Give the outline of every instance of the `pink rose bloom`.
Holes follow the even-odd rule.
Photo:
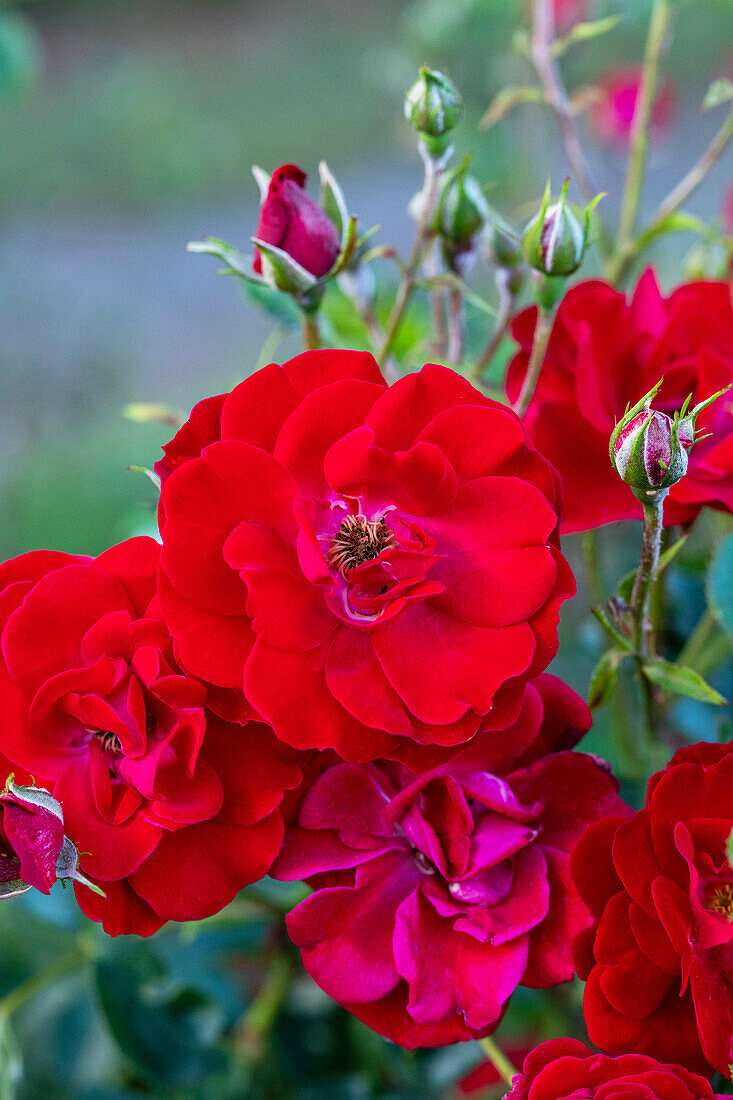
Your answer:
[[[404,1047],[436,1046],[487,1035],[497,1027],[511,994],[519,984],[542,989],[573,978],[571,943],[576,933],[586,928],[590,919],[568,876],[569,852],[588,823],[624,810],[613,779],[595,758],[570,751],[540,753],[573,743],[589,722],[587,710],[573,691],[546,675],[528,686],[519,719],[504,734],[482,734],[446,762],[423,770],[386,759],[363,765],[340,762],[328,764],[307,791],[271,874],[284,880],[307,878],[316,891],[288,915],[288,932],[302,952],[304,966],[322,989],[374,1029]],[[546,737],[545,710],[553,738]],[[558,708],[564,707],[565,722],[558,721]]]
[[[641,77],[641,65],[615,67],[607,71],[598,82],[602,92],[602,99],[591,109],[590,122],[597,135],[606,142],[623,148],[629,144]],[[660,83],[652,109],[650,129],[652,138],[657,139],[669,129],[675,111],[676,99],[672,82],[664,78]]]

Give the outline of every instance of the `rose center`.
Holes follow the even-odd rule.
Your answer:
[[[95,731],[94,735],[101,744],[104,751],[111,754],[121,753],[122,748],[121,743],[115,734],[110,731]]]
[[[342,522],[332,542],[328,552],[328,562],[331,568],[345,576],[349,570],[367,561],[375,559],[383,550],[396,545],[393,533],[387,526],[384,516],[381,520],[367,520],[363,514],[347,516]]]
[[[716,886],[706,900],[706,906],[709,910],[724,914],[733,920],[733,883],[723,883]]]

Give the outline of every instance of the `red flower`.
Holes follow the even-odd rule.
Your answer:
[[[538,448],[555,464],[563,479],[565,498],[562,529],[568,532],[585,530],[620,520],[642,518],[642,508],[629,487],[623,483],[610,464],[607,445],[616,420],[664,375],[664,383],[654,407],[672,414],[692,392],[693,404],[712,395],[733,381],[733,309],[729,287],[723,282],[696,282],[681,286],[663,299],[651,269],[641,278],[631,301],[602,281],[589,281],[573,287],[563,299],[556,318],[537,390],[524,421]],[[663,510],[666,526],[691,521],[703,505],[733,511],[733,417],[730,399],[725,396],[702,413],[697,428],[713,435],[691,448],[687,475],[671,489]],[[512,331],[521,348],[510,364],[506,387],[511,398],[517,397],[527,365],[537,311],[529,308],[516,317]]]
[[[556,1100],[592,1100],[604,1098],[643,1097],[647,1100],[714,1100],[714,1094],[708,1081],[678,1065],[661,1064],[652,1058],[634,1053],[612,1058],[593,1053],[578,1039],[558,1038],[541,1044],[525,1058],[522,1072],[515,1077],[505,1100]]]
[[[307,271],[318,278],[324,276],[332,267],[340,251],[340,239],[335,225],[324,211],[305,192],[306,175],[297,165],[285,164],[274,171],[261,209],[255,237],[284,251]],[[258,274],[262,271],[261,255],[256,248],[253,267]]]
[[[307,792],[271,874],[284,880],[307,878],[316,891],[288,915],[288,931],[313,979],[330,995],[375,1030],[406,1047],[435,1046],[485,1035],[494,1030],[518,984],[542,988],[572,979],[572,936],[588,924],[588,916],[569,879],[568,854],[585,825],[622,808],[613,780],[594,758],[570,750],[539,757],[549,737],[553,746],[576,741],[579,709],[587,728],[588,713],[574,692],[550,677],[528,686],[519,719],[503,736],[481,735],[443,764],[423,770],[384,760],[363,765],[341,762],[326,766]],[[565,722],[560,724],[557,704],[565,697]],[[549,730],[544,723],[544,697],[549,698]]]
[[[590,110],[590,122],[597,134],[606,142],[622,147],[629,146],[633,120],[640,87],[642,67],[637,65],[617,67],[607,71],[599,81],[602,97]],[[673,83],[665,78],[657,91],[651,113],[650,130],[652,138],[658,139],[670,128],[675,110],[676,100]]]
[[[285,789],[298,785],[301,771],[290,762],[294,754],[278,744],[266,726],[232,727],[205,709],[206,688],[177,668],[169,635],[155,608],[154,590],[159,547],[152,539],[136,538],[113,548],[94,560],[40,550],[0,565],[0,704],[3,714],[2,749],[8,757],[44,781],[63,807],[66,831],[81,851],[81,870],[103,885],[106,900],[77,885],[80,905],[111,932],[151,933],[167,919],[187,920],[207,916],[225,905],[241,887],[265,874],[281,845],[283,825],[278,807]]]
[[[555,652],[558,609],[575,585],[557,545],[557,495],[554,471],[529,442],[519,420],[504,407],[485,398],[453,372],[433,364],[387,388],[371,355],[325,350],[298,356],[283,367],[270,365],[239,385],[231,394],[202,403],[169,446],[162,464],[160,599],[183,666],[220,690],[215,707],[243,718],[258,712],[282,740],[299,748],[334,748],[346,759],[364,760],[387,754],[403,739],[448,745],[468,740],[484,720],[506,723],[508,701],[515,711],[525,682],[544,668]],[[242,711],[242,685],[252,710]]]
[[[650,779],[645,807],[627,820],[607,821],[590,826],[571,857],[571,873],[593,916],[594,926],[578,938],[575,949],[579,972],[587,977],[584,1010],[590,1040],[613,1054],[632,1049],[706,1073],[708,1063],[725,1075],[733,1058],[733,872],[726,858],[725,844],[733,826],[733,746],[704,744],[677,752],[666,769]]]

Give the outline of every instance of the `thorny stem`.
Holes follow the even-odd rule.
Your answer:
[[[431,155],[420,141],[419,148],[425,167],[425,174],[421,207],[414,241],[410,257],[400,283],[392,310],[386,324],[384,338],[377,360],[380,366],[385,362],[391,351],[415,286],[415,280],[426,246],[430,239],[430,224],[440,192],[440,178],[448,158],[446,153],[438,160]]]
[[[573,109],[563,85],[556,60],[553,56],[552,47],[555,37],[555,18],[552,0],[532,0],[532,17],[533,31],[531,41],[531,56],[546,98],[557,116],[567,159],[572,174],[586,202],[590,202],[595,193],[588,166],[576,125]]]
[[[609,274],[612,282],[617,282],[625,266],[624,257],[629,248],[634,228],[646,163],[649,135],[649,125],[657,86],[660,57],[670,23],[670,13],[669,0],[655,0],[647,36],[641,80],[631,128],[631,141],[618,230],[617,255],[609,266]]]
[[[659,561],[662,531],[664,497],[668,494],[664,491],[656,494],[652,502],[644,503],[644,520],[641,557],[631,596],[631,608],[634,624],[633,642],[637,654],[635,658],[644,696],[647,745],[653,739],[655,724],[655,710],[653,688],[643,672],[644,660],[656,654],[654,628],[650,612],[652,593]]]
[[[311,312],[302,311],[302,320],[301,327],[303,343],[306,350],[318,350],[321,346],[321,341],[319,328],[316,314]]]
[[[456,287],[449,290],[449,318],[448,322],[449,338],[447,354],[449,362],[453,364],[461,364],[465,351],[465,333],[462,291]]]
[[[491,1037],[487,1036],[479,1040],[481,1046],[487,1056],[506,1083],[511,1086],[514,1077],[518,1072],[511,1062],[501,1050]]]
[[[483,382],[485,373],[491,362],[507,330],[514,308],[516,296],[512,291],[509,284],[509,272],[504,268],[499,268],[496,274],[496,284],[499,296],[499,304],[493,330],[490,338],[475,365],[473,373],[475,381],[479,384]]]
[[[548,308],[539,305],[532,347],[528,365],[519,396],[513,407],[514,411],[518,417],[522,418],[526,412],[534,394],[540,375],[553,325],[556,307]]]

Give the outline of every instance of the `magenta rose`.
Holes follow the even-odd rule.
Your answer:
[[[268,727],[253,723],[244,729],[226,722],[208,710],[206,688],[177,666],[170,636],[158,612],[154,586],[160,546],[149,538],[135,538],[110,549],[95,560],[40,550],[0,565],[0,704],[3,716],[0,745],[6,756],[44,782],[63,807],[65,830],[79,849],[81,870],[104,889],[105,898],[77,885],[80,906],[110,932],[151,933],[167,919],[185,920],[206,917],[226,904],[240,888],[265,874],[282,843],[283,823],[279,807],[286,789],[298,786],[301,776],[294,752],[278,742]]]
[[[546,747],[543,708],[545,688],[550,701],[551,747],[577,740],[576,715],[586,709],[574,693],[552,678],[528,687],[519,720],[502,735],[482,734],[439,766],[421,771],[387,759],[363,765],[341,762],[327,765],[305,793],[296,821],[287,829],[284,849],[273,868],[275,878],[309,880],[315,892],[288,915],[288,931],[313,979],[331,996],[374,1029],[406,1047],[435,1046],[486,1035],[495,1029],[516,986],[546,987],[572,978],[571,948],[572,938],[590,922],[567,872],[569,852],[586,825],[622,808],[613,779],[594,758],[567,750],[536,758]],[[563,693],[567,704],[565,724],[558,722],[558,705]]]
[[[163,543],[159,589],[162,608],[183,666],[211,686],[210,705],[226,717],[262,717],[282,740],[298,748],[333,748],[345,759],[363,760],[389,754],[401,743],[453,745],[470,739],[482,724],[504,723],[507,699],[515,714],[526,681],[544,669],[556,651],[558,607],[575,590],[572,575],[557,546],[559,502],[555,471],[529,442],[520,421],[508,409],[487,399],[452,371],[434,364],[387,387],[371,355],[329,350],[302,354],[281,367],[272,364],[240,384],[230,395],[204,400],[168,447],[158,469],[163,479],[160,514]]]

